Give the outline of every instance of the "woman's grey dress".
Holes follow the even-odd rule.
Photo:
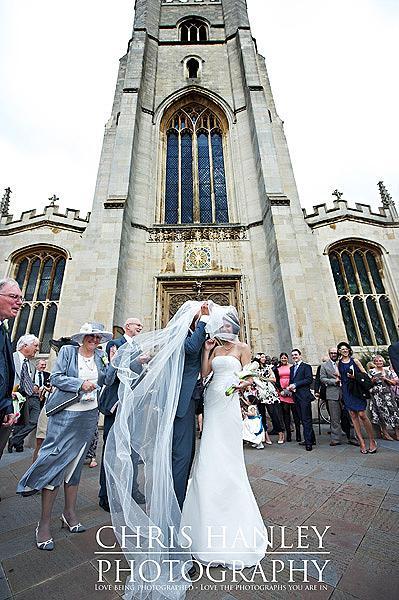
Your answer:
[[[40,449],[37,459],[22,477],[17,487],[17,493],[28,495],[35,493],[45,488],[57,487],[63,484],[66,478],[69,485],[77,485],[80,480],[82,468],[86,452],[96,430],[98,415],[98,407],[91,410],[81,411],[63,410],[49,417],[46,437]],[[65,392],[78,392],[84,381],[78,377],[78,347],[72,346],[63,346],[60,351],[50,379],[52,385]],[[94,357],[98,372],[98,385],[101,390],[105,376],[106,368],[102,358],[104,354],[96,349]]]

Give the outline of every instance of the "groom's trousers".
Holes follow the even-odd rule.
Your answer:
[[[186,494],[189,476],[194,456],[195,448],[195,402],[191,400],[186,414],[182,417],[176,416],[174,421],[172,451],[172,469],[174,488],[175,492],[180,508],[182,508]]]

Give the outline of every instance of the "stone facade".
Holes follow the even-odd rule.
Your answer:
[[[308,215],[301,208],[282,122],[276,111],[264,58],[258,54],[250,29],[245,0],[136,0],[135,22],[127,53],[120,61],[112,113],[106,126],[92,211],[84,220],[75,210],[59,216],[56,207],[47,207],[43,214],[24,213],[20,220],[2,216],[0,238],[3,273],[13,275],[12,259],[16,252],[31,245],[56,246],[64,250],[68,256],[55,332],[56,337],[74,332],[84,320],[95,320],[119,327],[127,315],[140,315],[148,329],[166,322],[175,288],[178,298],[222,295],[238,304],[245,323],[245,336],[254,350],[261,348],[274,353],[297,346],[306,349],[306,358],[315,365],[331,341],[346,337],[328,257],[328,247],[341,240],[368,240],[381,249],[388,291],[395,315],[399,314],[397,286],[394,276],[399,266],[399,222],[388,208],[381,208],[377,214],[363,204],[349,209],[346,202],[339,199],[331,210],[319,205]],[[225,119],[224,153],[230,224],[165,225],[163,210],[165,195],[165,118],[178,103],[192,99],[212,108]],[[203,20],[208,30],[208,40],[198,43],[185,43],[179,40],[179,25],[192,16]],[[188,79],[186,62],[192,56],[200,63],[198,78]]]

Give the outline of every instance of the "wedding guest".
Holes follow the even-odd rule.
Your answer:
[[[243,419],[243,440],[249,442],[253,448],[260,449],[264,448],[263,442],[266,441],[266,433],[262,424],[262,420],[256,405],[257,401],[256,396],[247,391],[247,393],[244,392],[240,393],[241,411]]]
[[[53,550],[54,544],[50,530],[50,524],[53,507],[60,486],[64,484],[64,510],[61,516],[62,526],[66,526],[72,534],[85,531],[76,514],[76,503],[81,472],[87,446],[93,437],[98,417],[97,396],[104,380],[106,369],[103,353],[98,350],[97,346],[112,339],[112,333],[106,332],[103,325],[96,323],[85,323],[77,334],[71,336],[80,346],[62,346],[49,380],[56,390],[48,400],[47,405],[55,408],[67,401],[74,401],[69,406],[49,416],[47,434],[35,462],[22,477],[17,488],[17,494],[30,495],[41,491],[41,515],[36,531],[36,547],[42,550]]]
[[[391,344],[388,348],[389,357],[390,359],[393,371],[399,376],[399,340],[395,343]],[[399,321],[398,323],[398,330],[399,328]]]
[[[260,399],[259,410],[262,417],[262,421],[265,432],[267,428],[266,409],[272,422],[272,429],[269,433],[273,435],[277,434],[279,436],[278,443],[280,444],[284,443],[284,425],[280,403],[277,392],[274,386],[276,379],[273,369],[271,357],[262,353],[258,353],[254,359],[259,365],[258,370],[259,376],[266,384],[264,389],[264,393]]]
[[[132,349],[139,348],[135,340],[136,336],[142,332],[143,326],[139,318],[129,317],[124,324],[124,335],[119,338],[111,340],[106,347],[109,364],[104,382],[105,386],[101,394],[99,401],[99,410],[104,416],[103,439],[103,447],[100,472],[99,506],[108,512],[110,511],[106,481],[106,475],[104,465],[104,453],[107,439],[110,431],[114,424],[117,412],[117,408],[119,399],[118,395],[120,383],[117,370],[112,364],[112,359],[116,353],[118,348],[127,343]],[[140,491],[138,485],[138,469],[139,457],[137,453],[132,450],[133,478],[133,483],[132,496],[138,504],[145,504],[145,496]],[[132,361],[131,368],[135,373],[140,374],[143,369],[143,365],[148,361],[148,357],[141,355],[136,358]]]
[[[17,342],[17,351],[13,354],[15,369],[14,390],[17,385],[19,392],[26,398],[21,416],[14,428],[8,443],[8,452],[12,453],[13,449],[17,452],[23,452],[25,439],[32,431],[36,429],[41,408],[39,394],[39,387],[34,383],[36,374],[36,366],[33,359],[40,349],[40,342],[38,338],[31,334],[25,334]]]
[[[292,392],[287,389],[290,381],[290,367],[288,354],[284,352],[280,353],[279,365],[274,370],[276,378],[276,386],[279,394],[280,404],[282,411],[287,443],[291,441],[291,415],[294,422],[296,434],[296,441],[301,443],[300,419],[297,411]]]
[[[330,425],[331,437],[330,446],[334,446],[341,445],[342,441],[341,419],[342,415],[341,394],[340,380],[337,366],[338,356],[338,352],[336,347],[331,347],[328,352],[329,358],[320,365],[320,381],[325,387],[325,394],[328,405],[330,418]]]
[[[291,353],[293,364],[290,369],[290,383],[287,389],[293,393],[300,420],[303,426],[304,440],[304,444],[307,451],[312,451],[312,447],[316,442],[315,435],[312,424],[312,407],[311,403],[314,397],[311,391],[311,386],[313,382],[313,376],[311,366],[303,361],[301,351],[295,347]]]
[[[399,410],[393,392],[398,382],[397,376],[391,369],[387,367],[384,358],[380,355],[374,356],[374,367],[370,369],[369,374],[372,378],[374,385],[370,392],[371,396],[370,409],[372,422],[380,427],[381,431],[381,437],[386,440],[393,440],[388,431],[388,428],[394,430],[396,440],[399,440]]]
[[[45,405],[43,405],[39,416],[36,431],[36,440],[34,452],[32,458],[32,464],[36,461],[40,448],[46,436],[48,423],[48,418],[46,414]],[[71,337],[62,337],[58,340],[50,339],[50,346],[55,352],[57,356],[61,347],[65,345],[71,345],[80,346],[76,342],[72,342]],[[46,381],[42,396],[46,400],[51,390],[51,386],[49,378]],[[47,367],[46,361],[39,361],[39,363],[45,363]]]
[[[351,417],[358,441],[360,445],[360,451],[363,455],[368,453],[373,454],[377,451],[377,445],[375,441],[372,425],[366,413],[367,405],[367,400],[356,396],[352,393],[350,382],[355,380],[355,373],[366,373],[366,372],[359,360],[353,357],[353,351],[348,342],[340,342],[337,347],[339,356],[338,369],[341,381],[343,402]],[[362,433],[361,426],[363,425],[367,433],[369,440],[369,449],[367,449]]]
[[[15,318],[17,316],[23,301],[20,288],[17,282],[12,279],[0,279],[0,371],[1,375],[0,380],[0,459],[7,442],[15,417],[12,398],[12,393],[14,382],[14,377],[15,369],[13,360],[11,342],[9,336],[8,325],[7,320]]]

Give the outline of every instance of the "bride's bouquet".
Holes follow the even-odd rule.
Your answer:
[[[253,364],[249,364],[243,367],[242,371],[234,373],[240,381],[246,381],[251,378],[255,381],[253,382],[256,383],[257,375],[257,371],[253,369]],[[232,396],[239,386],[236,384],[232,384],[226,389],[225,394],[227,396]]]

